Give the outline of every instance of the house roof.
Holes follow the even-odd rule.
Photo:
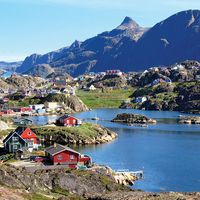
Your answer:
[[[67,118],[73,117],[73,118],[78,119],[76,118],[67,114],[66,114],[62,116],[57,120],[63,120]]]
[[[15,133],[21,138],[22,133],[28,128],[26,127],[22,127],[20,126],[16,128],[15,131],[13,131],[8,135],[7,136],[3,141],[4,143],[8,141],[13,135]]]
[[[58,144],[51,146],[46,149],[45,152],[53,156],[64,151],[69,151],[80,155],[80,153],[68,147],[63,146],[59,144]]]
[[[28,128],[26,127],[21,126],[17,127],[18,128],[14,131],[19,135],[23,135],[21,134]]]
[[[28,121],[32,123],[33,121],[29,119],[25,118],[19,118],[21,119],[18,118],[14,119],[15,124],[16,123],[19,123],[24,121]]]
[[[20,138],[22,138],[20,139],[26,143],[26,141],[21,137],[22,136],[18,134],[18,133],[14,131],[10,133],[3,141],[3,143],[8,143],[6,142],[10,140],[10,138],[11,138],[15,135],[16,135]]]

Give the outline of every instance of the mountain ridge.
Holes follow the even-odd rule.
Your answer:
[[[75,76],[91,71],[97,72],[109,69],[120,69],[123,71],[136,71],[145,69],[149,67],[160,65],[167,65],[186,60],[196,60],[200,61],[200,56],[198,53],[200,49],[200,10],[188,10],[177,13],[158,23],[151,28],[144,28],[140,26],[133,20],[129,17],[125,17],[122,23],[114,29],[110,31],[103,32],[94,37],[88,39],[82,42],[76,41],[70,46],[42,55],[38,55],[34,54],[26,58],[22,65],[18,68],[18,72],[28,71],[27,68],[31,68],[38,64],[49,64],[53,67],[59,67],[65,70],[72,75]]]

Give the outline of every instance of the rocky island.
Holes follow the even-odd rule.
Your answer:
[[[200,124],[200,117],[198,116],[181,116],[179,120],[179,123],[186,124]]]
[[[152,119],[149,118],[143,115],[135,114],[125,113],[121,113],[123,114],[118,114],[112,121],[112,122],[116,122],[130,124],[155,124],[156,122],[156,120]]]
[[[46,141],[50,143],[54,143],[54,142],[65,145],[68,144],[79,144],[77,145],[84,144],[97,144],[109,142],[113,140],[117,137],[116,133],[108,129],[97,124],[85,123],[78,127],[72,127],[52,126],[32,127],[32,129],[35,133],[41,137],[45,137]]]

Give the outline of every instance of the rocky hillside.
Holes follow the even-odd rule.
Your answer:
[[[153,84],[153,81],[160,79],[165,80],[163,81],[180,82],[191,82],[198,81],[198,75],[200,75],[200,64],[198,61],[190,60],[191,61],[186,61],[178,63],[176,63],[167,67],[160,67],[150,68],[141,73],[135,73],[135,74],[129,82],[130,85],[135,86],[143,87],[146,86]]]
[[[174,83],[170,84],[166,83],[162,83],[159,85],[147,87],[139,88],[133,93],[133,97],[136,98],[140,96],[146,96],[148,100],[142,103],[136,103],[135,108],[143,109],[148,110],[168,110],[183,111],[188,112],[199,113],[200,109],[200,82],[187,82],[185,83]]]
[[[54,169],[44,170],[40,169],[31,171],[21,167],[17,168],[10,165],[1,165],[0,172],[0,183],[4,186],[0,186],[0,199],[12,200],[14,199],[18,200],[41,199],[48,200],[52,199],[61,200],[72,200],[76,199],[85,200],[125,200],[173,200],[200,199],[200,193],[178,193],[174,192],[166,193],[151,193],[139,191],[134,191],[127,187],[120,185],[116,184],[111,174],[107,170],[83,171],[78,170]]]
[[[100,87],[101,88],[111,87],[114,88],[122,88],[127,87],[127,81],[124,77],[115,75],[112,76],[108,75],[107,75],[102,78],[103,79],[92,81],[94,80],[90,81],[88,80],[89,83],[87,85],[88,87],[92,85],[93,85],[98,88]]]
[[[148,29],[140,27],[137,23],[128,17],[125,18],[121,25],[109,32],[104,32],[83,42],[75,41],[70,47],[66,47],[59,50],[48,53],[44,55],[40,55],[34,54],[26,58],[23,63],[18,69],[18,72],[25,72],[36,65],[45,63],[57,68],[58,67],[62,68],[72,75],[76,76],[85,72],[92,71],[96,72],[103,71],[107,69],[117,68],[123,71],[137,71],[145,69],[151,66],[164,65],[169,65],[173,63],[191,59],[200,60],[199,52],[200,22],[200,10],[188,10],[176,14]]]
[[[33,67],[29,70],[25,72],[24,73],[24,74],[28,74],[34,76],[42,77],[45,78],[55,72],[53,68],[48,64],[39,64]]]
[[[43,98],[42,97],[40,103],[51,102],[57,102],[63,105],[63,112],[66,113],[80,112],[87,111],[88,109],[86,105],[75,95],[70,95],[70,96],[63,94],[50,94]]]
[[[43,78],[38,77],[26,76],[21,76],[17,75],[19,76],[11,77],[6,79],[2,78],[0,78],[0,89],[19,89],[30,88],[34,88],[39,85],[46,82]]]

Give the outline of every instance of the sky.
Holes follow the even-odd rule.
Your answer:
[[[180,11],[191,9],[200,9],[200,0],[116,0],[0,0],[0,61],[13,61],[24,60],[25,57],[34,53],[43,54],[69,45],[76,40],[83,41],[102,32],[111,30],[119,25],[127,15],[129,16],[142,26],[146,27],[150,27],[172,15]]]

